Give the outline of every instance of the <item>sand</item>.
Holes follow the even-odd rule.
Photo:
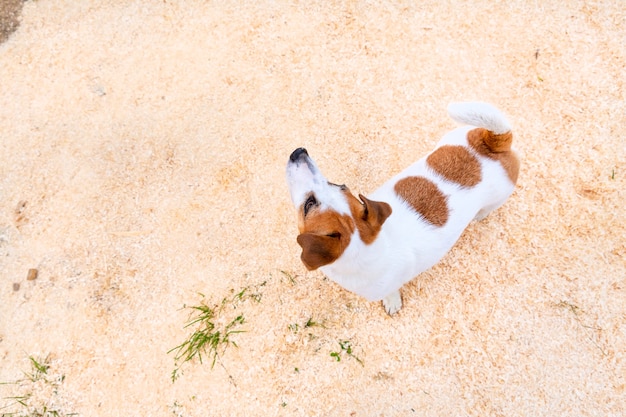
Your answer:
[[[386,2],[240,2],[105,0],[38,0],[25,2],[18,27],[0,46],[0,380],[19,383],[0,385],[0,413],[9,413],[92,416],[617,416],[626,415],[626,10],[622,1]],[[448,102],[475,99],[493,103],[509,116],[523,163],[518,186],[510,200],[486,220],[470,225],[455,247],[440,263],[405,286],[403,310],[394,318],[386,315],[380,305],[351,294],[300,263],[295,216],[284,179],[285,163],[292,149],[305,145],[329,179],[365,195],[433,147],[441,135],[456,126],[444,112]],[[173,383],[174,351],[190,334],[188,306],[217,305],[247,287],[243,300],[227,301],[215,321],[220,327],[241,314],[245,320],[231,337],[237,345],[220,351],[214,368],[209,358],[179,364],[178,379]],[[31,358],[50,366],[34,383],[24,375],[31,372]],[[28,396],[24,406],[7,397]]]

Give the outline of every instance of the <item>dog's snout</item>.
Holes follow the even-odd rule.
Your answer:
[[[293,151],[291,155],[290,156],[290,161],[292,162],[296,162],[304,153],[304,155],[308,155],[308,153],[306,149],[301,147]]]

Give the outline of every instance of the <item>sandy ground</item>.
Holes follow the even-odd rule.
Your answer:
[[[105,0],[39,0],[25,2],[19,27],[0,48],[0,382],[22,381],[0,387],[0,413],[42,413],[44,406],[60,415],[107,416],[618,416],[626,415],[626,48],[626,10],[623,1],[468,2],[241,2]],[[444,111],[449,101],[474,99],[492,102],[509,115],[523,162],[518,188],[507,204],[484,221],[470,226],[455,248],[435,267],[404,288],[405,308],[393,319],[379,307],[345,291],[300,264],[295,217],[284,180],[285,159],[296,146],[306,146],[330,179],[367,195],[391,175],[423,155],[453,124]],[[235,313],[246,318],[231,347],[221,353],[215,367],[195,361],[181,365],[179,379],[172,383],[173,349],[189,335],[187,305],[216,304],[245,288],[256,295],[225,306],[217,320],[224,325]],[[29,356],[49,364],[47,381],[28,382]],[[24,407],[7,397],[29,396]],[[27,279],[29,268],[39,271],[36,279]],[[352,356],[338,344],[349,340]]]

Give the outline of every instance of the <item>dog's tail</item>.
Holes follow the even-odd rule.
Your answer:
[[[466,124],[485,129],[482,133],[482,139],[491,152],[497,153],[511,150],[512,140],[511,126],[504,115],[496,108],[490,104],[481,102],[460,102],[449,104],[447,109],[451,118],[460,123]]]

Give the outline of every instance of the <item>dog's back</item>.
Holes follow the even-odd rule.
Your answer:
[[[513,137],[508,120],[494,107],[485,103],[459,103],[449,106],[450,116],[458,122],[470,124],[453,130],[445,135],[432,152],[392,178],[372,194],[370,198],[388,202],[394,211],[382,229],[381,238],[395,241],[389,255],[392,263],[396,261],[398,268],[407,272],[399,274],[387,265],[390,274],[386,277],[388,286],[381,293],[396,288],[436,263],[453,246],[469,223],[473,220],[481,220],[504,203],[513,192],[519,169],[519,162],[511,146]]]

